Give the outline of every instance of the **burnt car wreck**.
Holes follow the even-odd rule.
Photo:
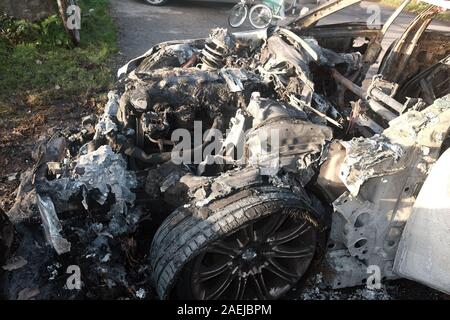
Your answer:
[[[84,118],[81,130],[56,133],[36,150],[36,165],[22,176],[14,207],[2,218],[1,245],[9,255],[22,257],[44,273],[22,275],[19,270],[8,272],[2,280],[13,300],[27,282],[41,287],[42,297],[55,297],[50,285],[43,288],[41,276],[48,278],[63,265],[78,265],[82,270],[81,290],[67,297],[143,297],[153,289],[159,298],[220,299],[278,299],[302,284],[310,274],[321,272],[326,287],[341,288],[365,284],[370,266],[379,267],[383,279],[409,278],[450,294],[448,228],[450,207],[448,181],[450,110],[450,34],[426,29],[442,8],[432,5],[418,15],[381,58],[383,38],[392,23],[409,1],[405,1],[385,24],[369,28],[364,24],[316,25],[321,18],[360,1],[342,0],[329,2],[291,22],[288,26],[253,32],[231,33],[224,29],[213,29],[208,39],[161,42],[120,69],[116,89],[110,93],[103,115]],[[367,75],[378,60],[382,62],[372,78]],[[19,237],[13,246],[12,226]],[[54,281],[66,281],[57,275]]]

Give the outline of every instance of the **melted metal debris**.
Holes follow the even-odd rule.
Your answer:
[[[341,167],[340,177],[352,195],[356,196],[361,185],[370,178],[385,175],[396,172],[401,169],[393,165],[403,156],[403,151],[402,146],[390,143],[386,137],[380,135],[376,135],[370,138],[353,138],[350,142],[341,142],[347,148],[347,155]]]

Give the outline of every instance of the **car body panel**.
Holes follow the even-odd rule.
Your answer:
[[[446,293],[450,294],[450,169],[450,148],[441,155],[441,156],[431,170],[416,200],[410,217],[407,222],[400,241],[394,264],[394,271],[401,276],[424,284]]]

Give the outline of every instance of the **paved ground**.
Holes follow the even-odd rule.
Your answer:
[[[206,37],[209,33],[210,29],[216,27],[228,27],[227,20],[228,14],[233,4],[227,3],[205,2],[194,2],[183,0],[174,0],[166,6],[158,7],[147,5],[144,0],[111,0],[113,16],[116,20],[119,30],[119,45],[125,61],[146,52],[153,45],[162,41]],[[367,9],[375,4],[365,1],[360,4],[350,7],[325,19],[321,23],[332,23],[352,21],[367,21],[372,13]],[[385,44],[388,45],[411,20],[414,16],[410,14],[402,14],[386,38]],[[382,6],[381,19],[383,23],[394,10]],[[433,28],[450,31],[450,26],[442,23],[434,23]],[[250,29],[250,25],[246,24],[240,29]]]
[[[188,2],[180,0],[163,7],[156,7],[147,5],[144,0],[112,0],[112,7],[113,15],[116,20],[119,30],[119,44],[121,51],[128,60],[143,53],[153,45],[167,40],[197,38],[206,37],[209,33],[210,29],[218,26],[223,27],[227,27],[227,15],[233,4],[223,4],[200,2]]]

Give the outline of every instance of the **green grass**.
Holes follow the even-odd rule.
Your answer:
[[[421,11],[429,6],[429,4],[425,3],[416,0],[412,0],[410,4],[407,5],[406,10],[410,12],[417,13]],[[396,7],[400,5],[403,1],[404,0],[375,0],[376,2],[380,2],[387,5],[392,7]],[[438,19],[446,21],[450,21],[450,12],[448,11],[442,13],[437,16]]]
[[[0,17],[0,111],[10,110],[12,105],[16,104],[20,101],[30,101],[30,96],[35,103],[50,103],[55,100],[62,99],[73,99],[103,91],[110,87],[114,79],[113,73],[110,67],[110,60],[111,54],[117,52],[116,41],[116,30],[108,11],[108,0],[78,0],[82,11],[81,42],[80,47],[73,47],[58,15],[51,16],[42,21],[33,23],[4,16]]]

